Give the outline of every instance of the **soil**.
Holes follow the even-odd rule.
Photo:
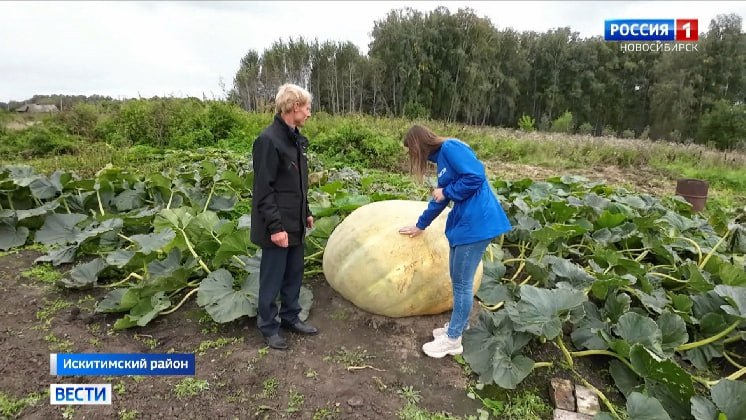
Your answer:
[[[637,168],[633,170],[620,168],[615,166],[601,166],[582,169],[560,169],[505,162],[485,162],[490,175],[502,177],[506,179],[517,180],[523,178],[530,178],[536,180],[543,180],[550,177],[561,175],[572,175],[585,177],[591,181],[603,181],[610,185],[624,187],[632,191],[659,196],[666,196],[671,195],[675,192],[676,180],[671,179],[661,172],[651,168]]]
[[[114,332],[111,328],[117,317],[93,313],[92,308],[106,290],[75,291],[63,290],[21,274],[32,266],[40,252],[25,250],[0,258],[0,290],[4,303],[0,312],[0,388],[7,396],[16,399],[47,391],[50,383],[111,383],[115,390],[112,406],[74,406],[74,419],[118,418],[123,410],[139,412],[138,418],[234,419],[293,418],[395,419],[407,402],[401,393],[407,386],[422,396],[417,407],[434,412],[446,412],[458,416],[474,415],[481,404],[466,397],[470,379],[454,358],[430,359],[421,352],[420,346],[431,338],[431,330],[447,321],[449,314],[393,319],[373,315],[356,308],[330,288],[321,276],[307,281],[315,297],[308,322],[320,328],[319,336],[306,337],[288,333],[289,351],[267,350],[255,326],[255,318],[245,318],[230,324],[214,325],[192,299],[175,314],[158,318],[143,328]],[[52,377],[49,373],[49,352],[111,352],[164,353],[169,351],[196,353],[196,379],[207,381],[209,388],[190,396],[177,397],[176,386],[185,377]],[[19,419],[63,418],[64,406],[51,406],[45,394],[38,402],[17,414]],[[217,343],[220,338],[229,343],[219,348],[208,348],[207,342]]]

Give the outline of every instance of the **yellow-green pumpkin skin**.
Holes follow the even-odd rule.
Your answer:
[[[371,313],[395,318],[410,316],[439,314],[452,309],[453,301],[452,288],[449,270],[449,244],[444,233],[445,223],[450,208],[446,208],[419,236],[411,238],[398,232],[401,227],[414,225],[427,206],[426,201],[388,200],[370,203],[355,210],[340,223],[331,234],[325,249],[323,259],[323,270],[327,281],[334,290],[358,307]],[[473,294],[477,291],[482,280],[483,266],[480,262],[474,277]]]

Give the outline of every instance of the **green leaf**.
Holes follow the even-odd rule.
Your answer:
[[[715,404],[721,412],[725,413],[728,419],[746,419],[746,382],[740,381],[736,381],[723,378],[717,384],[712,387],[711,392],[712,398]]]
[[[607,323],[602,320],[600,312],[593,302],[586,301],[583,305],[586,316],[577,323],[571,335],[571,339],[576,347],[594,350],[604,350],[608,349],[608,345],[599,333],[602,331],[607,331]]]
[[[47,216],[41,229],[36,232],[35,236],[35,240],[47,246],[60,244],[61,245],[74,242],[81,231],[76,225],[88,218],[83,214],[61,214],[55,213]]]
[[[722,305],[721,309],[727,313],[742,318],[746,318],[746,287],[722,285],[717,285],[714,290],[716,293],[727,301],[729,305]]]
[[[49,254],[40,257],[35,260],[34,263],[45,262],[52,262],[53,266],[58,266],[62,264],[68,264],[74,262],[74,261],[78,247],[77,245],[70,245],[49,252]]]
[[[56,184],[45,177],[41,176],[32,181],[29,185],[29,189],[31,190],[33,196],[40,200],[47,200],[56,197],[61,191],[61,186]]]
[[[623,223],[626,219],[625,215],[621,213],[613,213],[609,210],[605,210],[599,217],[596,223],[597,226],[601,228],[612,228],[618,226]]]
[[[250,249],[255,249],[256,247],[250,240],[249,233],[243,230],[237,230],[230,235],[222,239],[222,245],[217,250],[213,262],[213,266],[218,267],[222,265],[227,260],[236,255],[244,255],[248,253]]]
[[[611,294],[608,296],[604,305],[604,312],[611,322],[617,323],[621,316],[629,312],[631,304],[631,297],[627,294],[622,292],[622,293]]]
[[[718,420],[718,416],[719,412],[715,405],[711,401],[705,397],[701,396],[695,396],[691,398],[691,413],[695,420]]]
[[[306,321],[310,314],[310,310],[313,304],[313,293],[309,288],[302,284],[299,295],[299,303],[301,307],[301,311],[299,314],[299,319],[302,321]],[[258,293],[258,287],[257,289],[257,295]]]
[[[482,301],[486,305],[493,306],[500,302],[512,300],[511,294],[506,286],[491,278],[483,278],[477,293],[477,298]]]
[[[62,279],[62,282],[66,287],[76,289],[85,289],[93,287],[97,282],[100,272],[109,266],[104,260],[105,259],[99,257],[89,262],[77,265],[69,273],[71,279]]]
[[[618,389],[627,397],[633,392],[642,392],[644,389],[644,384],[641,378],[633,371],[621,362],[618,360],[611,360],[609,366],[609,371]]]
[[[570,320],[571,310],[580,307],[587,299],[582,291],[566,289],[545,289],[527,285],[520,288],[521,299],[518,303],[506,302],[506,310],[514,324],[517,331],[525,331],[552,340],[560,334],[563,322]]]
[[[106,294],[102,300],[97,304],[95,312],[100,313],[110,313],[123,312],[131,309],[131,306],[127,307],[122,305],[123,300],[124,296],[127,291],[126,288],[118,288],[113,290]]]
[[[640,344],[634,344],[630,351],[630,361],[637,374],[646,379],[652,380],[656,382],[667,389],[669,396],[677,403],[682,406],[689,406],[691,397],[694,395],[694,388],[691,376],[672,360],[660,358]]]
[[[723,284],[733,286],[746,286],[746,272],[743,267],[738,267],[728,262],[724,262],[720,265],[719,272],[719,276],[722,280]]]
[[[495,313],[487,312],[481,312],[479,316],[479,322],[472,328],[466,330],[463,335],[464,359],[480,377],[480,382],[487,384],[492,383],[506,389],[514,389],[533,369],[534,361],[520,354],[520,350],[530,341],[531,335],[513,331],[512,324],[504,312]]]
[[[127,250],[122,249],[109,253],[106,257],[106,263],[111,266],[114,266],[120,268],[126,266],[135,255],[137,253]]]
[[[160,250],[172,241],[176,237],[176,233],[170,228],[166,228],[157,233],[138,235],[133,235],[129,238],[136,243],[141,248],[137,251],[147,256],[152,252]]]
[[[124,212],[140,208],[144,205],[146,197],[144,191],[128,190],[124,190],[114,198],[112,204],[116,207],[119,212]]]
[[[632,392],[629,396],[626,406],[627,408],[627,413],[630,419],[641,420],[672,420],[661,404],[657,399],[646,396],[638,392]]]
[[[171,303],[168,297],[162,291],[156,293],[148,298],[142,299],[131,309],[129,314],[118,320],[114,325],[114,330],[120,330],[137,326],[145,326],[162,312],[170,307]]]
[[[345,195],[333,201],[334,206],[341,210],[341,211],[350,212],[362,206],[371,203],[371,198],[365,195],[353,194],[349,195]]]
[[[255,317],[257,313],[257,294],[250,291],[255,288],[258,290],[258,276],[248,276],[239,290],[234,289],[233,285],[234,279],[230,272],[221,268],[209,274],[201,283],[199,287],[197,303],[207,311],[215,322],[220,323],[230,322],[243,316]]]
[[[663,313],[666,307],[669,306],[670,302],[663,289],[656,289],[650,294],[641,291],[637,291],[637,295],[641,302],[648,310],[659,314]]]
[[[591,276],[576,264],[566,259],[550,256],[544,258],[547,263],[551,264],[551,269],[555,276],[555,281],[566,281],[570,284],[575,287],[581,288],[591,284],[595,281],[595,278]]]
[[[648,349],[655,352],[658,356],[663,356],[662,344],[662,334],[657,324],[651,319],[633,312],[628,312],[620,317],[618,322],[614,327],[614,332],[623,339],[631,346],[638,343],[643,345]]]
[[[493,280],[498,281],[504,276],[507,270],[504,264],[498,259],[491,261],[488,259],[483,259],[483,274],[484,278],[488,278]]]
[[[661,346],[665,354],[669,356],[673,355],[676,348],[681,345],[688,342],[689,338],[687,331],[686,324],[683,319],[679,316],[670,312],[664,312],[656,321],[662,334],[662,341]]]
[[[0,250],[6,251],[12,248],[23,246],[27,241],[29,234],[29,229],[23,226],[14,227],[3,224],[0,224]]]

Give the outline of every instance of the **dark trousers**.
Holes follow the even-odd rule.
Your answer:
[[[288,323],[293,324],[299,321],[298,315],[301,311],[299,300],[300,289],[304,270],[304,244],[296,246],[291,246],[287,248],[263,248],[260,266],[260,271],[257,325],[263,336],[268,337],[278,333],[280,325],[278,318],[278,307],[276,301],[279,293],[281,300],[281,308],[279,312],[279,319]]]

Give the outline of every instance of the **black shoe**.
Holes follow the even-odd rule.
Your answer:
[[[318,333],[318,329],[305,323],[301,321],[296,322],[295,324],[291,324],[284,321],[281,322],[281,327],[294,332],[305,335],[315,335]]]
[[[267,345],[271,348],[275,349],[284,350],[288,348],[288,344],[284,338],[277,334],[267,337],[265,337],[265,341]]]

